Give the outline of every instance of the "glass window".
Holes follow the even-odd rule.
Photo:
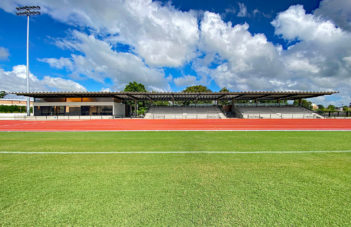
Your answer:
[[[44,98],[35,98],[34,101],[37,102],[65,102],[65,98],[55,97],[46,97]]]
[[[65,115],[65,106],[55,106],[55,115]]]
[[[112,115],[112,106],[101,106],[101,115]]]
[[[81,106],[81,115],[91,115],[90,112],[90,106]]]
[[[68,113],[67,111],[67,107],[66,110],[67,115],[74,116],[82,115],[81,114],[81,107],[79,106],[69,106],[68,108]]]
[[[40,106],[35,106],[34,109],[34,115],[37,116],[41,116],[41,111]]]

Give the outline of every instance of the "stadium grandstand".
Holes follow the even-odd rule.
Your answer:
[[[330,91],[319,92],[307,91],[247,91],[243,92],[139,92],[16,92],[12,94],[31,97],[34,99],[34,116],[109,116],[118,118],[131,117],[144,117],[147,119],[211,119],[236,118],[321,118],[323,117],[306,108],[301,105],[302,100],[327,95],[331,95],[338,92]],[[138,107],[141,102],[146,106],[145,113],[138,115]],[[289,104],[289,100],[294,101],[295,105]],[[160,101],[163,105],[158,105]]]

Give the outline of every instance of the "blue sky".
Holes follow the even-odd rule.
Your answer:
[[[336,90],[341,92],[337,95],[316,99],[317,103],[330,103],[340,105],[350,103],[351,67],[351,3],[347,0],[291,0],[281,1],[243,0],[239,1],[207,0],[187,1],[183,0],[163,1],[134,0],[126,1],[114,0],[90,1],[76,0],[62,2],[46,0],[9,0],[0,2],[0,30],[0,86],[0,90],[13,91],[25,90],[25,69],[26,17],[15,16],[15,7],[25,5],[40,5],[42,14],[30,18],[30,56],[31,90],[86,90],[90,91],[113,90],[122,90],[129,81],[137,81],[146,85],[148,90],[165,91],[180,91],[187,86],[201,84],[207,86],[215,92],[225,86],[233,91],[250,90]]]

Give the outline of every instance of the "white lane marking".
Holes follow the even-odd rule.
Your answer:
[[[288,131],[295,132],[350,132],[351,130],[351,129],[297,129],[207,129],[189,130],[185,129],[181,130],[131,130],[16,130],[18,131],[12,130],[4,130],[0,128],[0,132],[174,132],[199,132],[203,131],[208,132],[214,131],[212,132],[290,132]]]
[[[294,154],[317,153],[351,153],[351,150],[336,150],[334,151],[122,151],[118,152],[114,151],[108,152],[33,152],[27,151],[29,152],[21,151],[0,151],[0,154]]]

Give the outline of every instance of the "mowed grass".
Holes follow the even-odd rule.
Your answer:
[[[351,150],[351,132],[298,132],[294,131],[278,132],[248,132],[242,131],[238,132],[225,132],[193,131],[183,132],[176,131],[172,132],[10,132],[0,132],[0,151],[43,151],[47,152],[52,151],[81,152],[87,151],[91,152],[104,151],[102,152],[115,151],[295,151],[326,150]]]
[[[183,226],[200,225],[287,226],[347,226],[351,225],[351,153],[299,153],[297,154],[64,154],[0,154],[0,225],[18,225],[41,226],[63,225],[156,226],[174,225]],[[168,151],[292,151],[311,150],[326,151],[351,149],[351,132],[104,132],[60,133],[0,133],[0,151]]]

